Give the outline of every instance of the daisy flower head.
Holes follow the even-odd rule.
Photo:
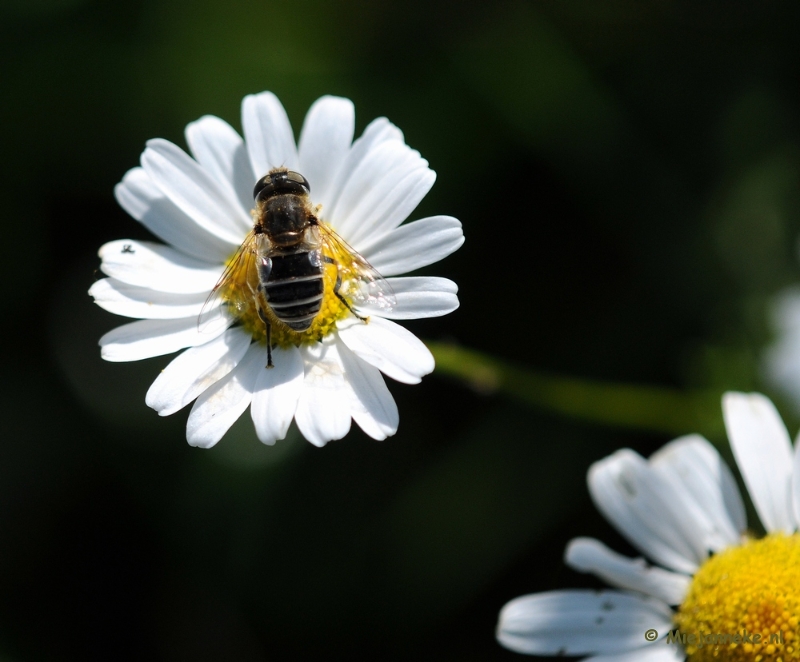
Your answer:
[[[800,660],[800,456],[772,402],[760,394],[727,393],[723,398],[723,415],[733,454],[766,535],[758,538],[748,532],[745,510],[734,476],[713,446],[698,434],[674,440],[646,460],[631,450],[623,449],[594,464],[588,472],[588,488],[597,507],[628,541],[657,566],[618,554],[596,539],[576,538],[567,545],[564,561],[575,570],[591,573],[613,586],[613,590],[558,590],[519,597],[506,604],[500,613],[496,636],[504,647],[524,654],[584,656],[596,662],[658,662],[691,661],[770,662]]]
[[[385,118],[376,119],[354,140],[354,106],[348,99],[327,96],[315,101],[306,116],[297,145],[285,110],[275,95],[268,92],[245,97],[242,104],[243,138],[223,120],[208,115],[186,126],[186,138],[191,155],[162,138],[148,141],[140,166],[129,171],[114,190],[119,204],[164,243],[122,239],[100,248],[101,269],[107,276],[89,289],[97,304],[110,312],[138,320],[115,328],[100,339],[102,357],[109,361],[132,361],[168,354],[188,347],[167,365],[147,392],[146,403],[164,417],[195,401],[186,424],[189,444],[211,448],[249,406],[257,437],[267,445],[284,438],[293,419],[306,439],[318,446],[346,435],[353,419],[367,435],[380,440],[397,432],[398,410],[381,373],[403,383],[415,383],[434,369],[433,357],[423,343],[394,320],[441,316],[458,308],[456,284],[440,277],[396,277],[443,259],[463,243],[461,223],[450,216],[436,216],[402,224],[434,184],[435,174],[418,152],[406,146],[402,132]]]

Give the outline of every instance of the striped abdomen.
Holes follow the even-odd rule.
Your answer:
[[[274,254],[268,258],[262,258],[259,270],[261,288],[268,304],[276,317],[285,324],[295,331],[306,331],[311,325],[313,320],[320,311],[324,292],[323,270],[322,259],[320,250],[304,251],[294,253]]]

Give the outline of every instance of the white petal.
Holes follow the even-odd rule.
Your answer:
[[[461,224],[457,219],[446,216],[437,216],[423,219],[401,226],[379,239],[365,242],[359,246],[361,254],[368,259],[371,265],[384,276],[389,276],[406,273],[439,261],[459,248],[464,242]]]
[[[764,367],[767,380],[788,396],[796,411],[800,412],[800,290],[796,288],[789,288],[776,295],[770,305],[770,314],[772,325],[776,331],[777,338],[774,344],[766,350],[764,360]]]
[[[621,653],[642,647],[646,642],[643,634],[650,628],[664,634],[671,626],[672,611],[663,603],[654,599],[613,591],[563,590],[522,596],[506,604],[500,612],[497,637],[502,645],[516,652],[541,655],[583,655],[595,653]]]
[[[673,484],[656,471],[639,455],[628,449],[623,449],[592,465],[588,473],[589,490],[597,507],[604,515],[635,547],[660,564],[680,572],[693,573],[707,556],[703,531],[691,511],[687,512],[684,500]]]
[[[686,508],[691,510],[706,535],[706,546],[713,551],[720,551],[729,546],[739,544],[746,528],[746,517],[744,505],[734,478],[730,470],[714,447],[700,435],[690,435],[672,441],[650,457],[650,465],[668,479],[674,481],[676,491],[688,497]]]
[[[417,152],[398,140],[384,142],[371,150],[353,173],[329,215],[331,222],[343,236],[356,245],[365,237],[385,234],[403,221],[427,192],[435,179],[435,175],[428,167],[428,163]],[[424,180],[426,188],[422,196],[413,198],[413,206],[409,206],[408,197],[414,195],[420,180]],[[406,211],[401,218],[397,218],[398,209]]]
[[[186,139],[191,151],[198,162],[215,180],[228,188],[233,200],[237,201],[246,219],[249,211],[253,206],[253,187],[257,179],[252,170],[244,141],[228,123],[214,116],[205,116],[186,126]],[[243,226],[244,231],[249,231],[251,222]]]
[[[188,404],[209,387],[226,375],[237,365],[249,347],[251,338],[239,328],[234,328],[208,343],[188,349],[173,360],[160,374],[151,386],[146,395],[146,404],[163,416],[171,415]]]
[[[147,142],[147,147],[141,157],[142,166],[157,187],[180,209],[208,231],[231,243],[241,243],[248,229],[252,224],[230,190],[219,183],[196,162],[182,150],[171,142],[161,139],[152,139]]]
[[[412,384],[421,382],[421,377],[433,371],[435,363],[432,354],[418,338],[402,327],[390,321],[377,317],[371,317],[367,323],[347,320],[339,324],[339,335],[343,342],[359,357],[377,368],[385,374],[400,382]]]
[[[99,251],[99,255],[102,260],[101,269],[105,274],[127,284],[172,293],[209,293],[220,277],[224,269],[223,265],[212,265],[188,256],[168,246],[151,242],[143,242],[132,240],[116,240],[103,245]]]
[[[792,489],[793,511],[797,528],[800,528],[800,436],[795,442],[792,475]]]
[[[295,417],[299,430],[308,441],[317,446],[324,446],[328,441],[343,438],[349,430],[351,418],[349,396],[345,381],[344,370],[336,346],[329,341],[299,348],[303,358],[305,372],[302,392],[297,407]]]
[[[373,209],[364,210],[361,222],[356,226],[351,238],[354,245],[358,245],[374,236],[384,236],[401,224],[413,211],[433,186],[437,175],[426,166],[413,171],[404,176],[382,199]],[[356,216],[360,215],[360,209],[356,211]]]
[[[401,131],[385,118],[378,118],[370,123],[366,128],[361,137],[356,140],[347,154],[329,189],[329,199],[322,211],[322,216],[326,221],[331,222],[332,218],[331,214],[343,192],[350,187],[350,181],[356,171],[360,168],[362,161],[370,156],[371,152],[385,142],[396,141],[403,142],[403,135]],[[313,193],[311,199],[315,199]]]
[[[668,643],[661,639],[655,643],[644,646],[635,650],[620,654],[602,655],[585,658],[582,662],[683,662],[686,658],[686,653],[682,646],[676,644]]]
[[[184,213],[168,199],[152,181],[142,168],[138,167],[129,171],[115,188],[114,193],[119,204],[134,218],[143,224],[147,229],[158,237],[186,254],[211,263],[224,263],[241,241],[229,242],[198,224],[196,220]]]
[[[100,337],[101,355],[104,360],[114,362],[135,361],[171,353],[183,348],[207,343],[224,332],[227,327],[232,323],[231,319],[221,313],[221,309],[216,309],[199,322],[196,316],[174,319],[150,319],[140,320],[117,327]]]
[[[767,381],[785,394],[796,412],[800,412],[800,328],[781,332],[775,343],[766,350],[764,358],[764,370]]]
[[[298,157],[292,129],[287,115],[282,105],[275,95],[269,92],[264,92],[257,95],[249,95],[244,98],[242,106],[242,121],[245,138],[253,172],[257,180],[274,168],[283,166],[292,170],[298,170]]]
[[[99,306],[112,313],[129,317],[149,319],[171,319],[193,317],[197,318],[201,312],[207,313],[219,306],[221,302],[211,302],[206,310],[203,310],[207,297],[207,293],[193,294],[178,294],[161,292],[146,288],[142,288],[126,284],[111,278],[106,278],[95,282],[88,292]]]
[[[259,371],[256,380],[255,391],[251,405],[251,414],[258,438],[264,443],[270,445],[285,437],[290,424],[295,414],[303,385],[304,369],[302,358],[299,350],[293,347],[288,349],[274,348],[273,353],[273,368]],[[259,346],[263,365],[267,365],[267,356],[266,347]]]
[[[444,278],[434,277],[403,277],[387,279],[396,300],[396,305],[389,311],[382,309],[376,305],[359,305],[357,310],[365,316],[376,315],[390,319],[411,319],[435,317],[444,315],[454,311],[459,305],[457,294],[458,288],[454,282]]]
[[[591,573],[615,587],[637,591],[659,599],[668,605],[677,605],[681,603],[691,582],[691,577],[648,565],[643,558],[631,559],[614,552],[598,540],[590,538],[577,538],[570,541],[565,552],[565,562],[574,569],[582,572]]]
[[[384,214],[388,211],[384,206],[392,191],[405,176],[417,171],[426,171],[427,161],[421,158],[419,153],[398,140],[384,141],[372,149],[359,164],[346,183],[344,190],[338,192],[338,198],[332,207],[322,214],[323,218],[334,226],[339,233],[350,242],[358,234],[373,227],[375,213]]]
[[[306,116],[299,140],[299,163],[300,171],[310,183],[312,198],[316,204],[321,204],[326,210],[331,200],[331,188],[342,164],[350,149],[354,134],[355,114],[353,103],[348,99],[330,96],[324,96],[313,103]]]
[[[791,532],[795,529],[791,498],[792,456],[791,441],[787,431],[776,409],[769,399],[758,393],[746,394],[728,392],[723,397],[723,411],[726,429],[734,456],[759,517],[768,532],[782,531]]]
[[[250,404],[258,372],[265,369],[256,345],[249,346],[256,351],[248,351],[233,370],[204,391],[197,399],[192,409],[187,422],[187,440],[190,445],[205,448],[209,448],[216,444]]]
[[[765,364],[768,380],[789,394],[794,401],[796,409],[800,404],[800,348],[800,291],[796,288],[791,288],[780,293],[772,300],[769,311],[772,325],[776,332],[777,339],[775,344],[766,351]]]
[[[379,441],[396,433],[399,422],[399,413],[395,402],[378,369],[361,360],[340,341],[337,345],[348,385],[352,396],[350,406],[352,417],[367,435]]]
[[[775,297],[770,312],[770,320],[774,328],[780,332],[785,332],[800,328],[800,290],[796,287],[792,287],[784,290]]]

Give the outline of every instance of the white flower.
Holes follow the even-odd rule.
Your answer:
[[[796,287],[785,290],[776,296],[771,307],[771,321],[776,333],[775,341],[766,351],[763,365],[766,379],[777,389],[782,392],[793,405],[796,412],[800,413],[800,291]]]
[[[795,660],[800,654],[800,537],[796,532],[800,523],[800,457],[772,403],[760,394],[727,393],[723,399],[724,419],[734,456],[767,535],[758,541],[747,536],[745,509],[732,473],[711,444],[697,434],[674,440],[647,460],[625,448],[594,464],[588,472],[588,486],[596,506],[633,546],[661,567],[619,555],[595,539],[577,538],[568,543],[564,561],[576,570],[593,574],[620,590],[562,590],[523,596],[508,603],[500,613],[497,636],[501,644],[517,652],[540,655],[579,655],[595,661],[665,662],[677,660]],[[780,634],[785,643],[769,649],[768,638]],[[736,642],[735,635],[753,638],[758,633],[760,643]]]
[[[315,102],[306,116],[297,147],[286,112],[272,93],[247,96],[241,105],[244,140],[223,120],[208,115],[186,126],[186,139],[194,159],[168,140],[149,140],[138,167],[129,171],[114,191],[121,206],[166,244],[128,240],[113,241],[100,248],[101,268],[108,277],[95,283],[90,291],[97,304],[113,313],[142,320],[120,326],[100,338],[103,358],[110,361],[130,361],[168,354],[189,346],[162,371],[147,393],[146,402],[161,415],[170,415],[196,399],[187,423],[187,440],[194,446],[212,447],[249,406],[257,435],[266,445],[284,437],[293,418],[304,436],[318,447],[349,432],[351,417],[370,436],[379,440],[396,433],[399,412],[380,372],[403,383],[417,383],[434,368],[433,357],[420,340],[392,320],[441,316],[458,308],[455,283],[438,277],[392,277],[429,265],[452,253],[464,242],[460,223],[455,217],[436,216],[401,225],[434,184],[435,176],[424,159],[405,144],[401,131],[383,117],[370,123],[361,137],[354,141],[354,106],[348,99],[327,96]],[[206,306],[210,292],[253,225],[251,214],[254,182],[278,166],[302,173],[310,183],[312,204],[321,206],[318,215],[389,281],[397,303],[389,310],[364,304],[356,309],[368,324],[347,312],[317,341],[287,342],[273,350],[275,368],[267,371],[267,344],[228,310],[223,297]]]

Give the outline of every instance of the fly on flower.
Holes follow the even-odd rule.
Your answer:
[[[380,440],[396,432],[400,416],[381,373],[403,383],[417,383],[434,368],[433,357],[421,341],[394,321],[444,315],[458,308],[457,285],[446,278],[399,276],[439,261],[460,247],[464,239],[459,220],[442,215],[404,223],[432,186],[436,176],[420,154],[406,145],[402,132],[385,118],[375,119],[354,141],[354,105],[347,99],[327,96],[317,100],[307,114],[297,144],[283,106],[271,92],[247,96],[242,103],[243,138],[225,121],[210,115],[188,125],[185,133],[191,155],[167,140],[149,140],[138,167],[129,171],[114,191],[121,207],[165,243],[121,239],[100,248],[104,277],[89,289],[96,303],[110,312],[139,319],[110,331],[100,339],[102,358],[111,361],[131,361],[183,351],[160,372],[144,400],[161,415],[171,415],[194,401],[187,423],[187,440],[194,446],[212,447],[249,407],[258,438],[268,445],[284,437],[293,419],[307,440],[320,446],[347,433],[353,420],[370,436]]]
[[[310,184],[302,175],[284,168],[275,168],[256,182],[253,193],[255,208],[252,213],[255,224],[211,293],[206,307],[212,306],[218,296],[227,304],[232,315],[246,325],[263,325],[266,343],[268,369],[273,367],[272,344],[283,347],[300,344],[304,341],[321,341],[332,323],[348,314],[366,323],[368,318],[357,313],[353,306],[371,304],[390,312],[396,301],[390,285],[367,261],[318,218],[319,208],[314,208],[310,200]],[[257,337],[259,328],[251,328],[251,333]]]

